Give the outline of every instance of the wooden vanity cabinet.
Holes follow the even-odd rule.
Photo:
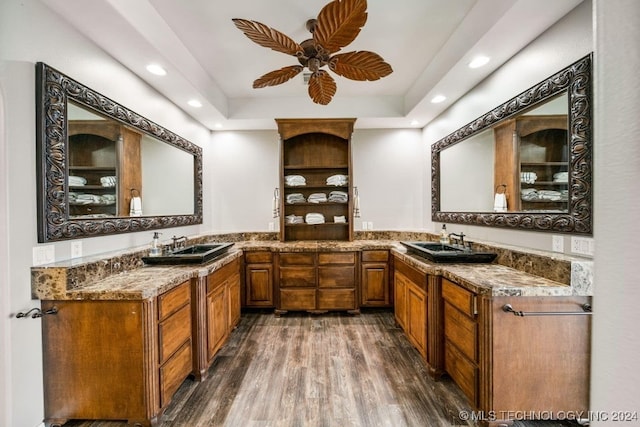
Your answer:
[[[276,314],[282,314],[291,310],[298,311],[303,310],[317,312],[322,312],[332,310],[345,310],[352,311],[357,309],[356,287],[357,277],[357,252],[313,252],[282,252],[277,255],[277,281],[278,296]]]
[[[239,257],[219,269],[200,279],[194,289],[199,306],[193,313],[194,323],[199,326],[196,330],[196,338],[194,344],[194,372],[196,379],[201,380],[205,378],[206,372],[220,349],[226,342],[230,333],[239,321],[241,312],[240,265]]]
[[[390,307],[392,304],[392,293],[390,287],[390,276],[389,260],[390,256],[388,250],[363,250],[361,253],[360,295],[360,307]]]
[[[446,279],[442,279],[442,296],[444,304],[445,370],[460,387],[475,409],[485,414],[493,414],[495,419],[484,420],[483,425],[508,425],[517,414],[533,414],[587,413],[589,400],[590,340],[591,316],[583,314],[582,305],[590,302],[590,297],[570,296],[509,297],[505,296],[478,295]],[[528,313],[574,313],[558,315],[533,315],[517,316],[502,309],[505,304],[510,304],[516,311]]]
[[[269,251],[248,251],[244,253],[244,283],[243,306],[250,308],[270,308],[275,307],[274,294],[273,263],[273,254]]]
[[[159,417],[182,382],[192,372],[192,348],[191,297],[190,282],[186,282],[155,298],[140,300],[82,300],[42,301],[42,310],[49,310],[55,306],[59,312],[42,318],[45,422],[46,426],[61,425],[72,419],[126,420],[131,424],[146,426],[156,425]]]
[[[427,356],[427,275],[415,269],[400,259],[394,260],[394,299],[395,305],[394,312],[396,321],[401,328],[405,331],[409,340],[426,360]]]
[[[460,387],[474,407],[478,405],[479,389],[479,349],[477,295],[446,279],[442,279],[442,297],[444,301],[444,346],[445,350],[444,367],[446,371]]]

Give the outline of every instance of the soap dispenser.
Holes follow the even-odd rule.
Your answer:
[[[161,246],[159,242],[159,237],[161,233],[157,232],[154,232],[153,238],[149,255],[152,256],[159,256],[162,254],[162,250]]]
[[[450,242],[448,232],[447,234],[446,224],[443,224],[442,227],[440,234],[440,243],[443,244],[449,244]]]

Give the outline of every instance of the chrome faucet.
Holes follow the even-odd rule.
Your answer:
[[[178,249],[183,248],[186,244],[187,238],[188,237],[184,236],[179,237],[173,236],[172,239],[173,243],[172,244],[172,250],[175,251]]]
[[[459,245],[462,247],[464,247],[464,236],[465,236],[463,232],[458,233],[449,233],[449,237],[451,241],[451,237],[454,236],[455,238],[455,240],[459,241]]]

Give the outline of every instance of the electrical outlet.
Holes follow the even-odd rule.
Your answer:
[[[71,258],[78,258],[82,257],[82,252],[83,248],[82,245],[82,241],[73,241],[71,244]]]
[[[582,237],[571,237],[571,252],[576,254],[592,256],[594,255],[594,242],[592,238]]]
[[[552,238],[552,250],[555,252],[564,252],[564,238],[563,236],[553,235]]]
[[[368,223],[366,221],[362,221],[362,230],[367,230],[368,228]]]
[[[269,222],[268,225],[268,230],[270,231],[274,231],[275,229],[275,227],[274,222]]]
[[[55,262],[55,245],[43,245],[41,246],[37,246],[32,248],[32,252],[33,264],[35,266],[47,264]]]
[[[373,222],[369,221],[368,224],[368,230],[373,230]]]

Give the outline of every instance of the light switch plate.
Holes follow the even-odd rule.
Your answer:
[[[579,237],[571,236],[571,252],[575,254],[585,255],[592,256],[594,255],[594,242],[592,238],[584,237]]]
[[[33,266],[37,266],[51,263],[55,261],[55,245],[40,245],[32,248]]]
[[[564,236],[554,235],[552,237],[552,250],[555,252],[564,252]]]
[[[71,244],[71,258],[78,258],[82,257],[82,253],[83,249],[82,245],[82,241],[73,241]]]

